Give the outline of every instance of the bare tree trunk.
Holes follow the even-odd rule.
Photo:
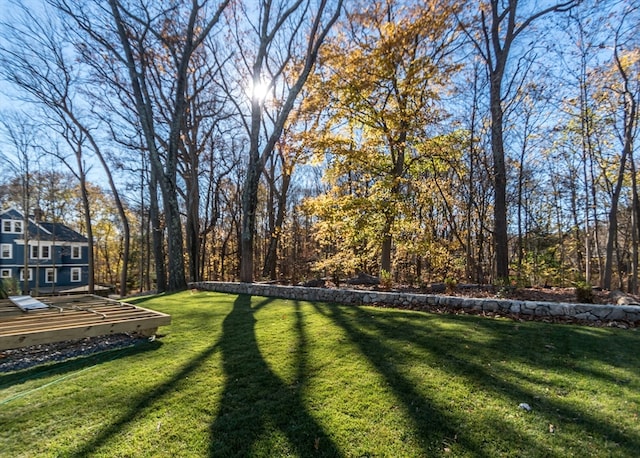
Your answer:
[[[286,213],[287,195],[291,178],[291,174],[285,174],[282,178],[282,187],[278,194],[277,211],[269,242],[267,253],[263,270],[263,276],[268,276],[272,280],[277,280],[277,255],[278,249],[282,236],[282,230]]]
[[[466,223],[467,227],[466,242],[466,252],[465,275],[467,280],[471,282],[474,277],[479,260],[475,259],[472,241],[472,221],[474,197],[474,192],[476,176],[476,120],[478,113],[478,93],[479,71],[478,66],[474,64],[473,83],[473,97],[471,105],[471,116],[469,124],[469,147],[468,198],[466,205]]]
[[[632,183],[632,202],[631,217],[632,255],[631,276],[629,284],[629,292],[636,295],[638,292],[638,267],[639,259],[638,236],[639,236],[638,229],[640,210],[640,205],[638,191],[635,162],[632,154],[631,153],[630,160]]]
[[[499,76],[495,75],[491,78],[491,88],[490,105],[492,122],[491,129],[491,141],[493,156],[494,200],[494,240],[496,261],[496,277],[498,281],[507,284],[509,280],[509,264],[507,218],[506,191],[506,176],[505,155],[503,141],[503,112],[501,102],[501,87],[502,71]]]
[[[286,213],[287,204],[290,184],[294,167],[293,163],[288,162],[292,159],[286,157],[286,151],[282,151],[282,145],[278,151],[278,156],[280,160],[281,185],[279,190],[277,189],[275,176],[276,166],[274,163],[268,180],[270,185],[270,197],[271,205],[269,209],[269,240],[262,273],[263,277],[268,277],[272,280],[277,280],[277,272],[278,250],[282,237],[282,230]]]
[[[591,197],[591,210],[593,217],[593,243],[596,253],[598,264],[598,270],[600,277],[600,285],[603,284],[604,263],[602,257],[600,230],[600,219],[598,215],[597,202],[597,193],[593,157],[590,157],[590,171],[591,183],[590,187]]]
[[[259,184],[266,159],[271,155],[281,135],[286,122],[297,98],[315,64],[319,50],[330,29],[337,20],[341,12],[343,0],[339,0],[331,5],[334,9],[327,18],[324,13],[329,7],[327,0],[321,0],[314,14],[308,17],[311,22],[306,30],[303,26],[306,14],[296,23],[292,32],[294,36],[305,30],[308,34],[306,38],[306,47],[303,56],[299,56],[300,73],[293,75],[292,83],[288,90],[277,115],[273,120],[273,126],[261,151],[260,148],[261,125],[264,106],[257,96],[252,96],[250,121],[248,128],[250,141],[249,162],[242,197],[241,253],[240,268],[240,282],[252,282],[254,273],[254,241]],[[259,42],[257,51],[251,67],[253,87],[258,87],[262,82],[262,74],[268,64],[270,46],[277,34],[282,30],[288,18],[301,8],[302,2],[297,1],[288,8],[279,12],[276,18],[270,17],[270,2],[261,3],[261,22],[259,26]],[[276,75],[282,75],[288,62],[295,56],[289,54],[284,57],[284,62],[277,63]],[[271,81],[269,85],[274,85],[276,81]]]
[[[491,144],[493,159],[494,201],[494,242],[496,266],[496,279],[500,282],[507,283],[509,278],[508,228],[506,194],[507,177],[506,173],[504,143],[504,113],[502,105],[502,87],[505,71],[511,48],[516,38],[536,20],[541,17],[552,12],[568,10],[580,2],[575,0],[559,3],[533,13],[529,17],[519,18],[517,14],[518,0],[510,0],[506,2],[491,0],[487,16],[481,10],[482,34],[482,44],[474,39],[474,43],[481,54],[488,67],[491,122]]]
[[[23,222],[24,255],[23,272],[24,277],[22,291],[23,294],[29,294],[30,287],[29,286],[29,259],[30,255],[29,251],[29,219],[30,197],[30,187],[29,164],[29,160],[25,157],[24,165],[25,169],[22,181],[22,200]]]
[[[79,144],[76,149],[76,157],[78,165],[78,169],[82,202],[88,242],[88,293],[91,294],[95,293],[94,240],[92,227],[92,223],[89,199],[86,183],[86,175],[82,161],[81,145]]]
[[[122,225],[123,235],[122,269],[120,273],[120,297],[126,296],[127,291],[128,269],[130,253],[130,227],[127,215],[119,193],[114,181],[111,169],[108,165],[102,153],[102,150],[95,140],[92,133],[85,126],[71,111],[65,109],[67,115],[72,122],[86,137],[91,145],[94,152],[98,158],[106,175],[109,186],[112,193],[120,221]]]
[[[623,183],[627,159],[632,155],[634,134],[637,121],[637,102],[630,88],[630,78],[625,69],[618,52],[617,42],[614,51],[614,56],[617,69],[623,83],[622,100],[623,98],[623,144],[618,175],[613,194],[609,216],[609,227],[606,252],[606,259],[603,284],[604,289],[611,289],[614,247],[616,240],[618,229],[618,209],[619,199]]]
[[[382,237],[381,254],[381,263],[380,270],[385,272],[390,273],[392,268],[391,256],[392,252],[393,236],[391,235],[391,231],[392,221],[388,220],[385,224]]]
[[[580,119],[582,146],[583,176],[585,187],[585,200],[584,204],[585,216],[584,232],[585,258],[584,266],[585,270],[585,280],[587,284],[591,284],[591,252],[590,229],[589,219],[590,203],[595,206],[595,192],[590,196],[589,188],[588,160],[592,162],[593,155],[592,134],[592,118],[591,111],[588,105],[589,101],[589,96],[587,88],[587,71],[586,52],[581,53],[580,82]],[[583,30],[582,23],[579,23],[581,35],[583,34]]]
[[[609,224],[606,249],[606,257],[603,284],[604,289],[611,290],[615,240],[618,233],[618,214],[619,198],[621,193],[628,154],[625,147],[620,160],[620,165],[616,182],[611,200],[611,206],[608,215]]]
[[[241,227],[240,260],[240,281],[249,283],[253,281],[254,259],[254,239],[256,220],[256,214],[258,199],[258,190],[260,177],[262,170],[259,159],[252,154],[250,159],[246,182],[242,194],[242,206],[243,210]]]
[[[161,225],[157,189],[158,185],[156,175],[153,167],[150,171],[150,180],[149,187],[150,201],[149,208],[152,237],[153,253],[155,263],[156,279],[156,286],[157,292],[165,292],[167,288],[165,261],[165,257],[163,248],[164,244],[164,240],[163,230]]]
[[[525,175],[525,168],[524,164],[526,152],[528,144],[528,123],[529,117],[527,114],[525,125],[524,137],[521,151],[520,152],[518,176],[517,199],[517,225],[518,229],[517,240],[517,275],[520,280],[522,279],[522,269],[524,257],[524,249],[523,218],[523,198]]]
[[[144,195],[145,183],[144,176],[145,168],[144,163],[140,170],[140,193],[139,234],[139,249],[140,253],[138,267],[139,287],[140,291],[145,291],[145,279],[147,251],[145,240],[145,231],[147,227],[145,215],[145,200]]]
[[[188,186],[186,204],[187,209],[186,226],[186,237],[189,267],[189,277],[191,282],[197,282],[201,280],[198,265],[198,261],[200,257],[200,222],[199,218],[200,210],[200,192],[198,172],[198,164],[192,164],[190,182]],[[197,162],[197,158],[192,157],[194,162]]]

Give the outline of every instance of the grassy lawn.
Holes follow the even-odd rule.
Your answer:
[[[399,457],[446,456],[500,457],[638,456],[640,451],[640,333],[636,330],[603,329],[495,319],[291,301],[203,292],[187,292],[137,301],[147,307],[172,314],[173,322],[161,339],[132,348],[0,376],[0,456],[198,457],[203,456],[376,456]],[[518,407],[520,402],[530,404],[531,412]]]

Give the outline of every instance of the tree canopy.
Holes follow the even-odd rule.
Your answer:
[[[411,284],[447,281],[527,285],[569,285],[584,283],[638,292],[640,209],[636,166],[640,87],[640,9],[623,1],[506,2],[289,0],[160,2],[153,0],[41,0],[27,7],[19,2],[0,19],[0,74],[3,105],[0,205],[18,205],[30,214],[38,208],[90,236],[94,281],[117,286],[120,293],[150,289],[173,291],[199,280],[267,280],[293,283],[324,276],[338,281],[361,272]]]

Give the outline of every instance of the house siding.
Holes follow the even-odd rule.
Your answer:
[[[8,270],[12,271],[10,277],[16,280],[23,293],[36,289],[38,293],[43,292],[51,292],[88,285],[88,244],[83,236],[63,225],[48,223],[37,223],[30,220],[28,226],[28,266],[31,271],[31,279],[26,286],[21,278],[21,273],[24,268],[25,254],[25,233],[12,230],[19,227],[24,219],[21,213],[14,208],[0,213],[0,246],[11,246],[10,251],[5,248],[4,254],[10,253],[9,257],[3,257],[0,249],[0,274],[5,274],[1,280],[5,280]],[[72,269],[80,269],[80,281],[72,281]],[[55,269],[55,282],[49,282],[47,277],[48,269]],[[80,254],[77,258],[73,254]]]

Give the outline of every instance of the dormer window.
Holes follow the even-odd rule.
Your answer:
[[[23,222],[20,220],[2,220],[2,233],[8,233],[19,234],[23,233]]]

